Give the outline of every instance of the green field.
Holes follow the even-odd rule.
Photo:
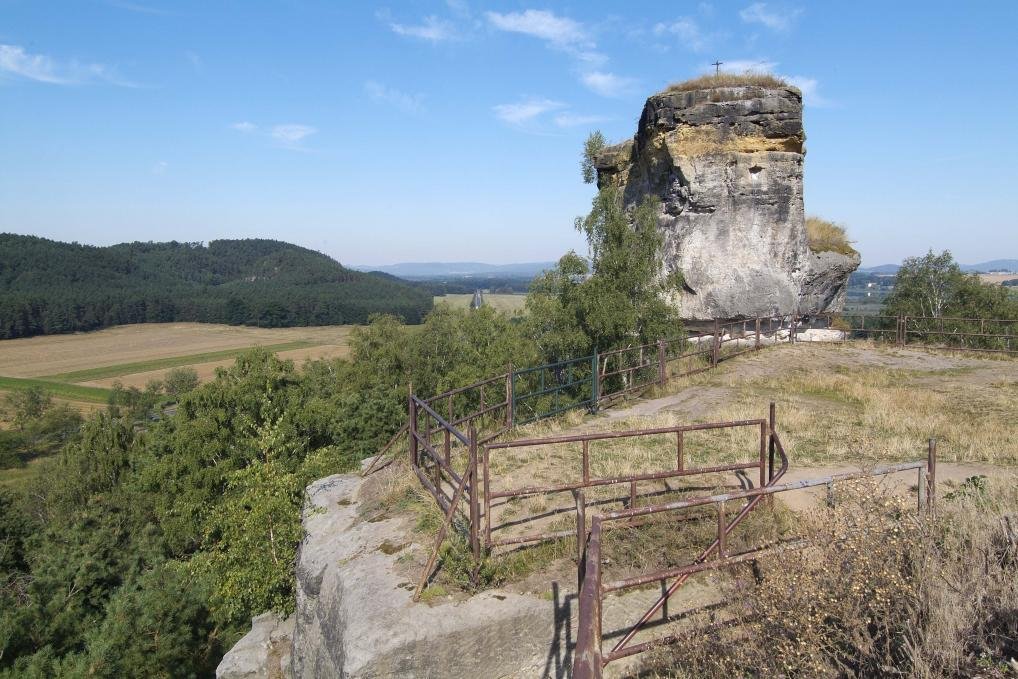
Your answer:
[[[75,371],[40,377],[39,379],[51,382],[73,383],[118,377],[139,373],[234,358],[250,350],[251,346],[239,349],[232,349],[156,359],[146,361],[122,364]],[[279,344],[261,345],[262,348],[273,353],[318,346],[318,343],[307,341],[292,341]]]
[[[46,379],[32,378],[19,378],[0,376],[0,390],[12,391],[29,389],[33,387],[41,387],[55,397],[62,398],[73,401],[107,404],[110,390],[96,387],[50,381]]]
[[[502,311],[511,314],[522,313],[525,309],[526,294],[483,294],[484,304],[498,311]],[[445,303],[457,308],[468,308],[473,300],[473,294],[449,294],[444,296],[436,296],[434,300],[435,304]]]

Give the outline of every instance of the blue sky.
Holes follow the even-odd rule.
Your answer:
[[[697,75],[718,58],[733,69],[769,70],[790,78],[806,92],[806,211],[845,223],[869,266],[947,247],[964,263],[1018,255],[1018,137],[1014,125],[1018,109],[1018,2],[674,2],[476,3],[466,0],[377,4],[338,2],[157,2],[153,0],[77,0],[65,3],[0,0],[0,230],[98,244],[137,240],[203,241],[232,237],[271,237],[313,247],[349,264],[473,260],[499,263],[555,259],[569,248],[584,249],[571,219],[587,210],[594,189],[580,181],[579,152],[585,135],[598,128],[612,141],[631,137],[645,97],[673,81]]]

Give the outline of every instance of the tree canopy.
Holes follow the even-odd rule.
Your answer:
[[[130,323],[190,321],[273,327],[364,323],[375,313],[390,313],[417,324],[432,307],[432,293],[385,274],[353,272],[323,254],[278,241],[257,239],[212,241],[208,243],[128,243],[103,248],[10,234],[0,234],[0,339],[89,330]]]

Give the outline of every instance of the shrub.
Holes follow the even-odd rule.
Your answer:
[[[1005,677],[1018,651],[1018,565],[1014,513],[1018,492],[1005,484],[985,488],[985,492],[943,495],[935,518],[916,522],[914,501],[879,492],[873,483],[859,483],[851,490],[836,491],[835,503],[803,516],[803,532],[810,546],[763,560],[759,580],[740,570],[724,587],[731,609],[747,621],[738,627],[691,634],[652,661],[662,676],[713,677],[745,676],[741,668],[756,667],[760,676],[842,677],[846,676]]]
[[[844,226],[815,216],[809,216],[805,223],[810,250],[817,252],[831,251],[846,255],[854,255],[859,253],[851,246]]]

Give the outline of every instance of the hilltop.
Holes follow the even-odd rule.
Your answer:
[[[0,338],[83,331],[131,323],[187,321],[277,327],[363,323],[374,313],[395,314],[414,324],[432,307],[431,294],[385,274],[351,271],[324,254],[280,241],[260,239],[216,240],[208,243],[138,242],[102,247],[60,242],[31,236],[0,234]]]

